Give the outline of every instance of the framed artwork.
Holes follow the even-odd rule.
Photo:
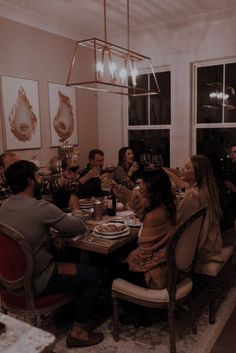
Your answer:
[[[49,91],[50,118],[51,142],[52,147],[58,146],[63,143],[67,142],[74,145],[78,145],[77,123],[76,100],[76,89],[71,87],[67,87],[64,85],[52,83],[48,83]]]
[[[38,81],[6,76],[1,76],[2,95],[3,117],[3,124],[5,148],[7,150],[11,150],[32,149],[41,147],[40,119],[39,108],[39,102]]]

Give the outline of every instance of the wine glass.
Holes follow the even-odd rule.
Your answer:
[[[140,164],[144,165],[145,166],[149,165],[151,162],[151,157],[149,153],[142,153],[140,157]]]
[[[162,167],[163,165],[163,159],[161,155],[162,154],[154,154],[152,157],[152,163],[154,167]]]
[[[103,177],[105,178],[101,178],[101,188],[103,191],[110,192],[110,191],[112,187],[112,180],[113,179],[109,178]]]

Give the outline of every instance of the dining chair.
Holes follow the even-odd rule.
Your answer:
[[[26,316],[29,322],[36,326],[40,323],[40,319],[72,301],[74,294],[63,293],[34,296],[32,285],[33,261],[32,254],[29,247],[21,233],[9,226],[3,223],[0,223],[0,299],[2,312],[6,314],[10,311],[18,316]]]
[[[184,222],[178,226],[169,241],[167,248],[168,283],[166,288],[160,290],[156,289],[145,288],[138,286],[120,278],[115,279],[112,284],[113,310],[113,316],[114,338],[117,342],[119,339],[119,299],[146,307],[155,309],[158,308],[168,308],[168,316],[170,339],[170,353],[176,353],[175,324],[175,312],[176,304],[184,301],[188,304],[190,317],[192,328],[192,332],[196,334],[197,330],[192,309],[192,302],[191,295],[193,284],[190,275],[193,268],[200,236],[206,213],[207,208],[202,208],[194,213]],[[185,276],[180,277],[180,274]],[[177,279],[182,278],[181,281]]]

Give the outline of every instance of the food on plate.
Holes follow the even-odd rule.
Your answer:
[[[118,224],[108,223],[106,224],[100,224],[97,226],[97,230],[100,232],[106,233],[107,232],[111,233],[114,232],[121,232],[126,230],[127,228],[127,226],[123,224]]]
[[[86,198],[84,199],[80,199],[79,202],[80,205],[94,204],[95,200],[95,198]]]

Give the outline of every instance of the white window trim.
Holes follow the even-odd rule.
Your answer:
[[[221,123],[209,123],[207,124],[197,123],[197,69],[201,67],[220,65],[223,65],[232,63],[236,63],[236,57],[231,57],[233,58],[223,58],[215,60],[205,61],[196,62],[192,64],[193,79],[192,86],[192,93],[193,91],[192,98],[192,132],[191,130],[192,138],[192,151],[194,155],[196,153],[197,137],[197,129],[202,128],[235,128],[236,126],[236,122],[224,122],[224,115],[223,118],[223,122]]]

